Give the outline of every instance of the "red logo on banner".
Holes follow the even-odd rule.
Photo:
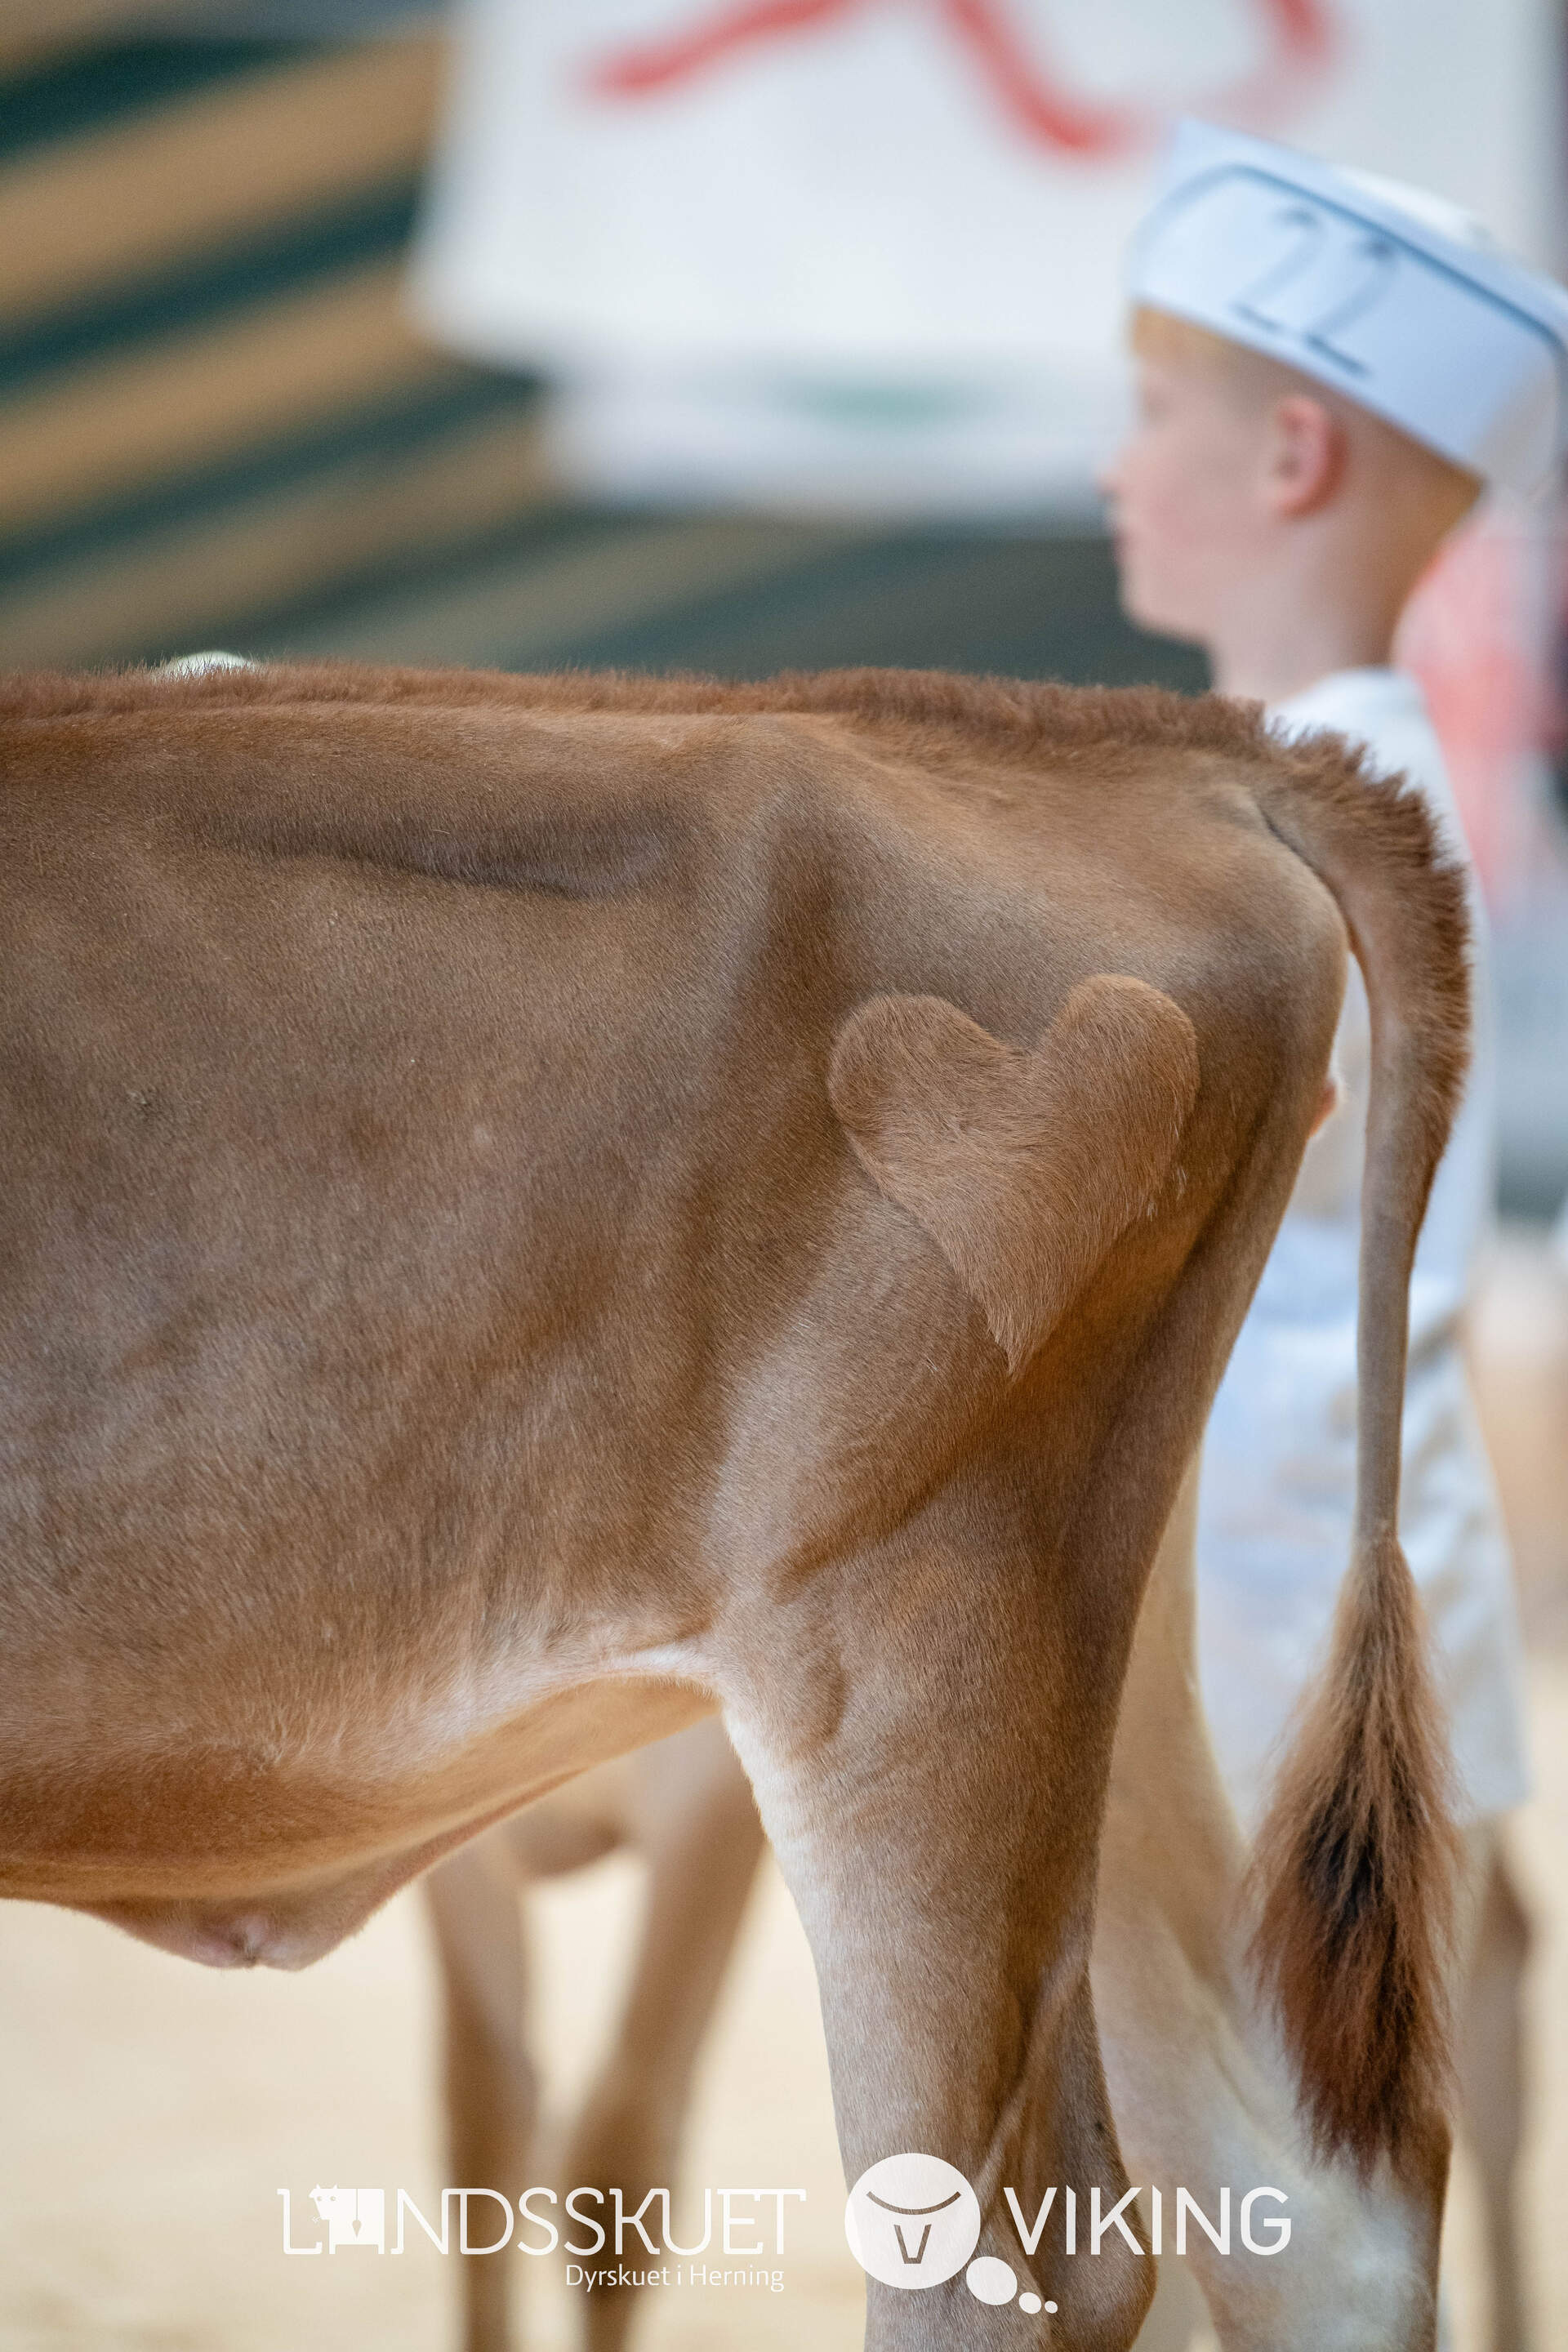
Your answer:
[[[1158,132],[1162,118],[1152,110],[1085,101],[1070,91],[1047,61],[1033,54],[1014,20],[1009,0],[918,0],[918,5],[933,7],[961,47],[967,51],[1005,116],[1030,141],[1057,152],[1093,158],[1118,155]],[[602,98],[645,99],[689,82],[736,54],[846,19],[868,5],[868,0],[738,0],[675,34],[623,48],[590,69],[589,85]],[[1259,75],[1205,101],[1208,110],[1228,117],[1270,115],[1281,97],[1328,63],[1337,45],[1331,0],[1251,0],[1269,34],[1270,61]]]

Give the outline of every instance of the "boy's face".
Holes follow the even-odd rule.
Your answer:
[[[1206,643],[1236,591],[1237,579],[1258,549],[1268,515],[1257,495],[1267,420],[1237,398],[1218,370],[1199,362],[1138,356],[1134,362],[1136,420],[1112,464],[1102,472],[1100,485],[1109,503],[1123,609],[1134,623],[1161,633]]]

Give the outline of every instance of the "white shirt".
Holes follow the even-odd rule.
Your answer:
[[[1244,1826],[1257,1826],[1299,1697],[1321,1662],[1350,1549],[1355,1477],[1355,1333],[1362,1158],[1369,1087],[1369,1024],[1364,987],[1352,962],[1335,1048],[1342,1107],[1309,1146],[1294,1194],[1215,1399],[1205,1442],[1198,1522],[1199,1656],[1205,1708],[1222,1772]],[[1500,1508],[1460,1358],[1458,1323],[1491,1213],[1496,1115],[1488,940],[1473,876],[1469,898],[1475,940],[1476,1051],[1466,1094],[1435,1181],[1416,1254],[1410,1297],[1410,1349],[1404,1423],[1401,1535],[1434,1634],[1456,1759],[1458,1816],[1468,1822],[1510,1808],[1527,1794],[1521,1634]],[[1288,734],[1329,727],[1369,746],[1382,772],[1405,774],[1434,812],[1447,845],[1469,865],[1446,766],[1418,685],[1394,670],[1370,668],[1336,673],[1273,709],[1273,723]]]

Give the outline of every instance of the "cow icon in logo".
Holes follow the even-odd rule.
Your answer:
[[[977,2199],[966,2178],[944,2159],[916,2151],[882,2159],[862,2174],[851,2189],[846,2210],[846,2233],[851,2251],[864,2270],[885,2284],[910,2290],[935,2286],[952,2277],[967,2264],[980,2236],[981,2216]]]
[[[380,2189],[326,2189],[319,2185],[310,2192],[320,2218],[329,2226],[328,2252],[334,2253],[342,2248],[373,2247],[379,2252],[384,2252],[384,2191]]]

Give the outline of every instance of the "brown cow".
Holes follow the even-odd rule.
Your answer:
[[[1333,1663],[1268,1832],[1258,1941],[1317,2135],[1435,2220],[1446,2162],[1438,1971],[1448,1848],[1414,1596],[1394,1535],[1406,1276],[1464,1055],[1463,899],[1418,807],[1327,741],[1286,748],[1237,706],[858,672],[754,687],[289,669],[19,682],[5,695],[1,1081],[0,1889],[81,1907],[214,1964],[305,1965],[438,1856],[576,1770],[721,1706],[815,1948],[847,2176],[904,2148],[940,2152],[975,2185],[984,2252],[1018,2254],[1003,2193],[1033,2214],[1051,2184],[1123,2194],[1088,1980],[1096,1864],[1120,1694],[1144,1582],[1320,1103],[1351,930],[1373,1003],[1374,1078],[1364,1210],[1358,1526]],[[1018,2340],[1123,2352],[1150,2297],[1152,2265],[1113,2234],[1094,2260],[1039,2242]],[[989,2340],[990,2316],[956,2279],[918,2294],[871,2285],[868,2340],[886,2351]],[[1426,2297],[1389,2343],[1431,2340]]]

